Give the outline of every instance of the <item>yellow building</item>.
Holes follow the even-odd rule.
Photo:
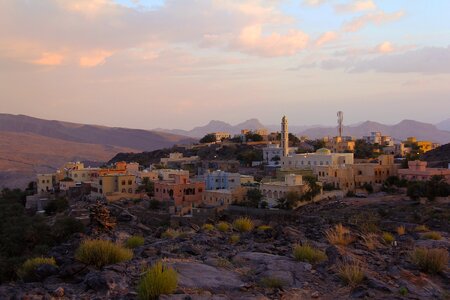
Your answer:
[[[54,192],[54,188],[56,183],[56,175],[54,174],[37,174],[37,193],[42,195],[43,194]]]
[[[393,155],[381,155],[376,163],[364,163],[335,166],[320,166],[315,169],[314,174],[318,176],[318,181],[332,185],[336,188],[346,191],[354,191],[357,189],[363,188],[366,184],[371,185],[376,189],[380,187],[383,182],[389,177],[398,175],[398,165],[394,164],[394,159]]]
[[[439,144],[431,142],[432,141],[419,141],[415,138],[417,137],[408,137],[406,141],[405,141],[402,143],[406,146],[404,147],[408,147],[412,148],[413,145],[417,146],[418,150],[423,153],[425,153],[436,148],[440,146]]]
[[[344,139],[341,137],[334,137],[330,140],[326,141],[325,147],[331,150],[331,152],[336,153],[345,153],[354,152],[355,148],[355,141],[353,140]]]
[[[323,148],[318,150],[314,153],[309,153],[297,154],[289,156],[281,157],[281,166],[282,170],[313,170],[319,166],[332,166],[348,164],[353,164],[354,158],[353,153],[332,153],[329,149]]]
[[[92,185],[92,195],[95,197],[106,197],[107,201],[112,201],[117,200],[123,198],[133,199],[140,198],[140,195],[136,193],[137,187],[136,180],[136,176],[132,175],[114,174],[110,174],[106,175],[102,175],[96,178]]]

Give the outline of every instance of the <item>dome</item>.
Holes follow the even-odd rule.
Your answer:
[[[317,150],[316,153],[321,154],[331,154],[331,150],[330,150],[326,148],[321,148]]]

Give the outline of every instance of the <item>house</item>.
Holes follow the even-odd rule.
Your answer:
[[[443,176],[446,182],[450,184],[450,163],[448,169],[442,168],[427,168],[427,161],[414,160],[416,161],[408,161],[408,169],[399,169],[398,174],[401,179],[405,179],[409,181],[425,181],[429,180],[434,176]]]
[[[277,201],[279,199],[285,197],[288,192],[297,192],[300,196],[308,189],[307,185],[303,183],[303,179],[301,175],[289,174],[291,175],[286,175],[284,181],[277,181],[261,183],[259,188],[263,196],[263,200],[267,201],[270,207],[276,206],[278,204]]]
[[[354,160],[353,153],[333,153],[328,149],[322,148],[313,153],[308,153],[298,154],[287,156],[281,158],[281,166],[282,170],[314,170],[315,167],[320,166],[333,166],[349,164],[353,164]]]

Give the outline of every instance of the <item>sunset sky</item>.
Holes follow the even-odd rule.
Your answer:
[[[391,124],[407,119],[436,123],[450,116],[450,1],[442,0],[228,0],[0,0],[0,112],[29,115],[42,118],[125,127],[151,129],[156,127],[189,129],[213,119],[236,123],[255,117],[266,124],[278,124],[283,113],[288,116],[292,125],[335,124],[336,111],[344,110],[346,124],[369,120]]]

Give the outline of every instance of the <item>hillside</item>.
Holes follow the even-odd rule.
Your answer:
[[[404,120],[399,123],[394,125],[385,125],[380,123],[369,121],[362,123],[357,126],[344,126],[344,135],[354,136],[358,138],[367,135],[373,131],[379,131],[383,134],[392,136],[395,140],[403,140],[410,136],[414,136],[421,140],[428,140],[443,144],[450,142],[450,132],[448,131],[440,130],[434,125],[411,120]],[[322,127],[320,128],[314,128],[308,129],[297,134],[309,136],[311,138],[319,138],[325,136],[332,136],[336,135],[336,127]]]
[[[22,187],[35,178],[35,173],[49,172],[53,171],[67,161],[93,161],[106,162],[118,152],[129,152],[137,150],[131,148],[93,144],[81,143],[66,141],[59,139],[51,138],[29,133],[17,133],[0,131],[0,188],[7,187]]]
[[[432,167],[442,167],[447,168],[450,162],[450,144],[445,144],[433,150],[429,151],[423,155],[422,159],[428,162],[428,165]]]
[[[24,187],[29,181],[34,180],[36,173],[52,171],[61,166],[66,161],[81,160],[105,162],[109,160],[118,153],[125,152],[132,152],[151,151],[157,149],[169,147],[179,143],[188,143],[196,141],[187,137],[173,134],[134,129],[114,128],[103,126],[78,124],[66,122],[45,120],[21,115],[0,114],[0,187]]]

